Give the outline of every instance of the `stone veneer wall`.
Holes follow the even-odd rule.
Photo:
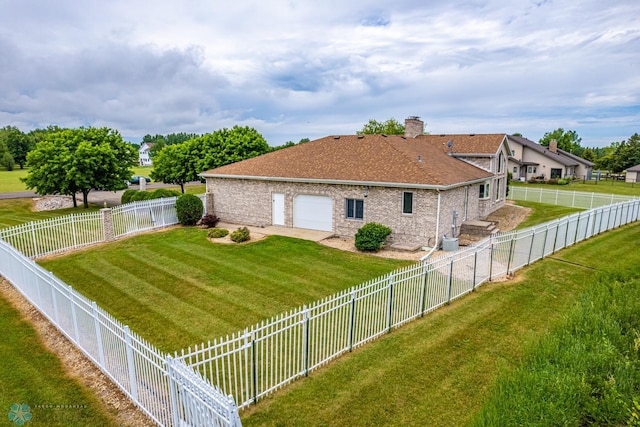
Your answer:
[[[272,193],[281,193],[285,195],[285,227],[293,227],[293,202],[296,195],[317,195],[328,196],[333,199],[333,214],[334,232],[337,236],[352,237],[362,225],[368,222],[379,222],[392,228],[391,242],[406,245],[435,245],[438,198],[438,192],[433,190],[424,190],[381,187],[370,187],[365,198],[365,186],[293,183],[251,180],[207,178],[208,200],[214,201],[212,210],[222,221],[253,226],[267,226],[272,224]],[[465,219],[474,220],[480,219],[487,208],[492,206],[490,197],[488,203],[478,200],[479,184],[441,192],[440,207],[440,225],[438,229],[438,241],[445,235],[452,236],[453,211],[458,211],[457,223],[459,227]],[[345,199],[360,199],[364,201],[364,220],[347,219],[345,213]],[[413,214],[402,214],[402,191],[414,192]],[[467,201],[465,218],[465,198]]]

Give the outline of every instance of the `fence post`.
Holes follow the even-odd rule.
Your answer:
[[[472,291],[475,291],[477,274],[477,262],[478,252],[477,247],[476,250],[474,252],[474,257],[473,274]]]
[[[507,266],[507,274],[509,274],[511,269],[512,260],[514,255],[514,248],[515,235],[512,235],[512,238],[510,242],[509,253],[508,261]]]
[[[56,289],[54,285],[55,281],[55,277],[53,273],[54,272],[50,272],[50,278],[51,282],[50,285],[52,300],[54,313],[54,317],[55,323],[58,327],[60,325],[59,321],[58,312],[57,299],[55,293],[56,295]]]
[[[126,353],[128,366],[128,370],[130,383],[130,388],[132,397],[135,403],[138,404],[137,389],[137,385],[135,369],[135,365],[131,335],[129,327],[125,325],[124,327],[125,335]]]
[[[419,317],[423,317],[426,309],[426,303],[427,287],[428,265],[426,262],[423,262],[423,269],[422,286],[421,307],[421,316]]]
[[[103,236],[104,242],[109,242],[115,240],[114,226],[113,222],[112,211],[110,208],[101,208],[100,211],[102,220],[103,228]]]
[[[531,264],[531,259],[532,251],[535,239],[536,233],[536,228],[533,228],[532,232],[530,248],[527,262],[527,266]],[[543,251],[544,253],[544,249],[543,247]]]
[[[391,332],[392,323],[393,305],[393,297],[394,277],[392,272],[389,276],[389,293],[388,297],[389,301],[388,307],[387,324],[387,328],[388,332]]]
[[[258,400],[258,374],[257,353],[255,337],[255,331],[252,330],[250,336],[251,341],[252,357],[252,377],[253,393],[253,397],[254,405]]]
[[[451,299],[452,280],[453,276],[453,268],[454,260],[453,255],[451,258],[448,281],[447,298],[447,304],[449,304]]]
[[[303,307],[303,335],[304,351],[303,358],[305,369],[305,377],[308,377],[310,362],[309,351],[310,343],[309,334],[310,336],[309,327],[310,323],[309,314],[306,304]]]
[[[492,238],[491,245],[490,257],[489,272],[489,281],[492,281],[492,276],[493,262],[494,246],[494,242]]]
[[[74,299],[74,293],[73,289],[69,284],[67,288],[68,289],[69,295],[68,295],[70,303],[72,319],[72,322],[74,330],[74,336],[76,343],[79,347],[81,347],[79,337],[78,325],[77,320]]]
[[[94,324],[96,336],[100,366],[101,367],[106,370],[105,360],[101,332],[100,323],[98,319],[98,313],[96,301],[92,301],[92,313],[94,320]]]
[[[35,233],[35,222],[30,222],[30,227],[32,239],[33,249],[33,253],[32,257],[35,258],[38,254],[37,245],[37,241]]]
[[[353,348],[355,320],[355,291],[353,290],[351,291],[350,314],[350,318],[349,341],[349,352],[352,352]]]
[[[175,372],[173,368],[173,360],[171,356],[167,356],[165,363],[166,363],[167,375],[169,384],[168,384],[170,396],[170,402],[171,414],[173,421],[173,426],[180,426],[180,421],[181,415],[179,414],[177,398],[177,392],[176,394],[177,387],[174,376]]]

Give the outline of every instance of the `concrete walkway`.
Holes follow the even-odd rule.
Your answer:
[[[247,226],[247,227],[251,233],[257,233],[267,235],[277,235],[296,238],[318,242],[333,236],[333,232],[296,228],[292,228],[280,226],[269,226],[261,227]],[[221,222],[216,226],[219,228],[225,228],[230,231],[234,231],[238,228],[242,227],[242,225]]]

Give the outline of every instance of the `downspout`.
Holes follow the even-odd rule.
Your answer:
[[[435,239],[435,247],[439,247],[439,224],[440,220],[441,194],[439,190],[437,190],[438,195],[437,204],[436,228]]]

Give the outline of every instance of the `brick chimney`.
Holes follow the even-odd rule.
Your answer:
[[[552,139],[549,143],[549,150],[554,153],[558,153],[557,152],[558,145],[556,140],[554,139]]]
[[[424,132],[424,122],[417,116],[409,116],[405,121],[405,138],[414,138],[418,135],[422,135]]]

